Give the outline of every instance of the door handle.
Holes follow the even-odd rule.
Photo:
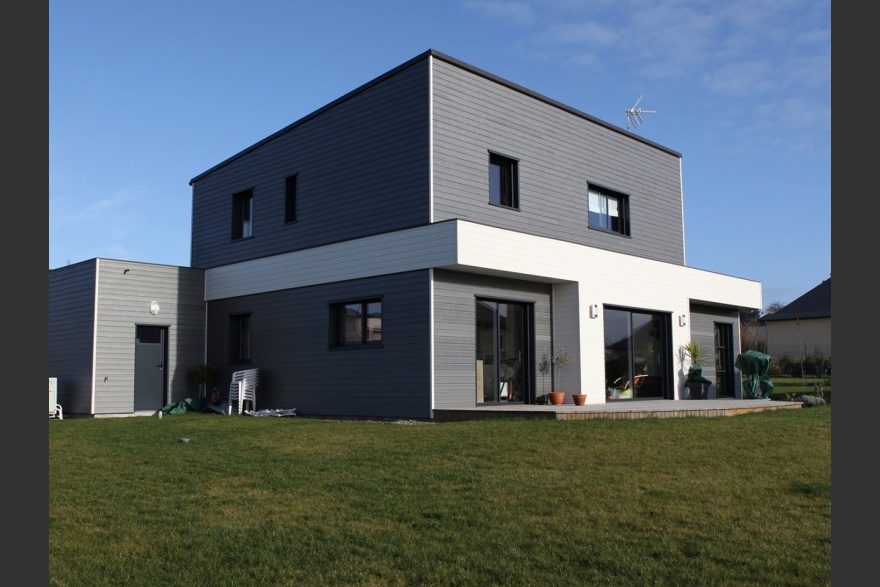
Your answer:
[[[160,363],[155,366],[157,367],[161,370],[162,370],[164,366],[163,363]]]

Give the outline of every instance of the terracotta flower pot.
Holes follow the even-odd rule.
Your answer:
[[[564,402],[565,394],[564,392],[550,392],[548,394],[551,405],[560,405]]]
[[[587,396],[586,394],[572,394],[572,398],[574,402],[575,405],[581,406],[585,405],[586,400]]]

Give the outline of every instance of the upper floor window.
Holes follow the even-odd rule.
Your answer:
[[[382,340],[382,301],[378,299],[372,299],[333,304],[332,308],[334,325],[334,346],[351,346],[380,344]]]
[[[297,219],[297,175],[286,177],[285,192],[285,223],[295,222]]]
[[[489,180],[490,204],[512,208],[518,208],[518,180],[517,161],[491,152],[489,158]]]
[[[233,195],[232,232],[232,239],[235,240],[253,237],[253,190],[247,190]]]
[[[628,207],[628,196],[597,187],[590,186],[588,190],[588,221],[589,227],[625,235],[630,235]]]
[[[230,316],[230,362],[234,363],[239,362],[246,362],[250,361],[251,355],[251,315],[249,314],[238,314]]]

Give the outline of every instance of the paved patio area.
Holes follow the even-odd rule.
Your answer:
[[[556,406],[552,405],[496,404],[472,408],[448,409],[434,409],[434,422],[444,422],[496,418],[522,417],[561,420],[618,419],[669,418],[698,417],[727,417],[770,410],[789,409],[801,409],[803,405],[799,402],[774,401],[767,399],[716,399],[712,400],[658,400],[620,401],[580,406],[576,406],[570,403]]]

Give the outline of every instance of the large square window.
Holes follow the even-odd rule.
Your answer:
[[[289,223],[297,221],[297,175],[286,177],[285,184],[285,222]]]
[[[333,334],[333,345],[340,347],[347,346],[380,345],[382,340],[382,301],[378,299],[355,301],[333,304],[332,309],[332,318],[334,323]]]
[[[588,219],[589,227],[623,235],[629,235],[628,202],[627,196],[606,189],[590,186],[588,190]]]
[[[233,363],[249,362],[251,357],[251,314],[237,314],[230,316],[230,361]]]
[[[248,238],[253,236],[253,190],[247,190],[233,195],[232,228],[232,236],[233,240]]]
[[[489,158],[489,178],[490,204],[512,208],[518,208],[518,180],[517,161],[491,152]]]

